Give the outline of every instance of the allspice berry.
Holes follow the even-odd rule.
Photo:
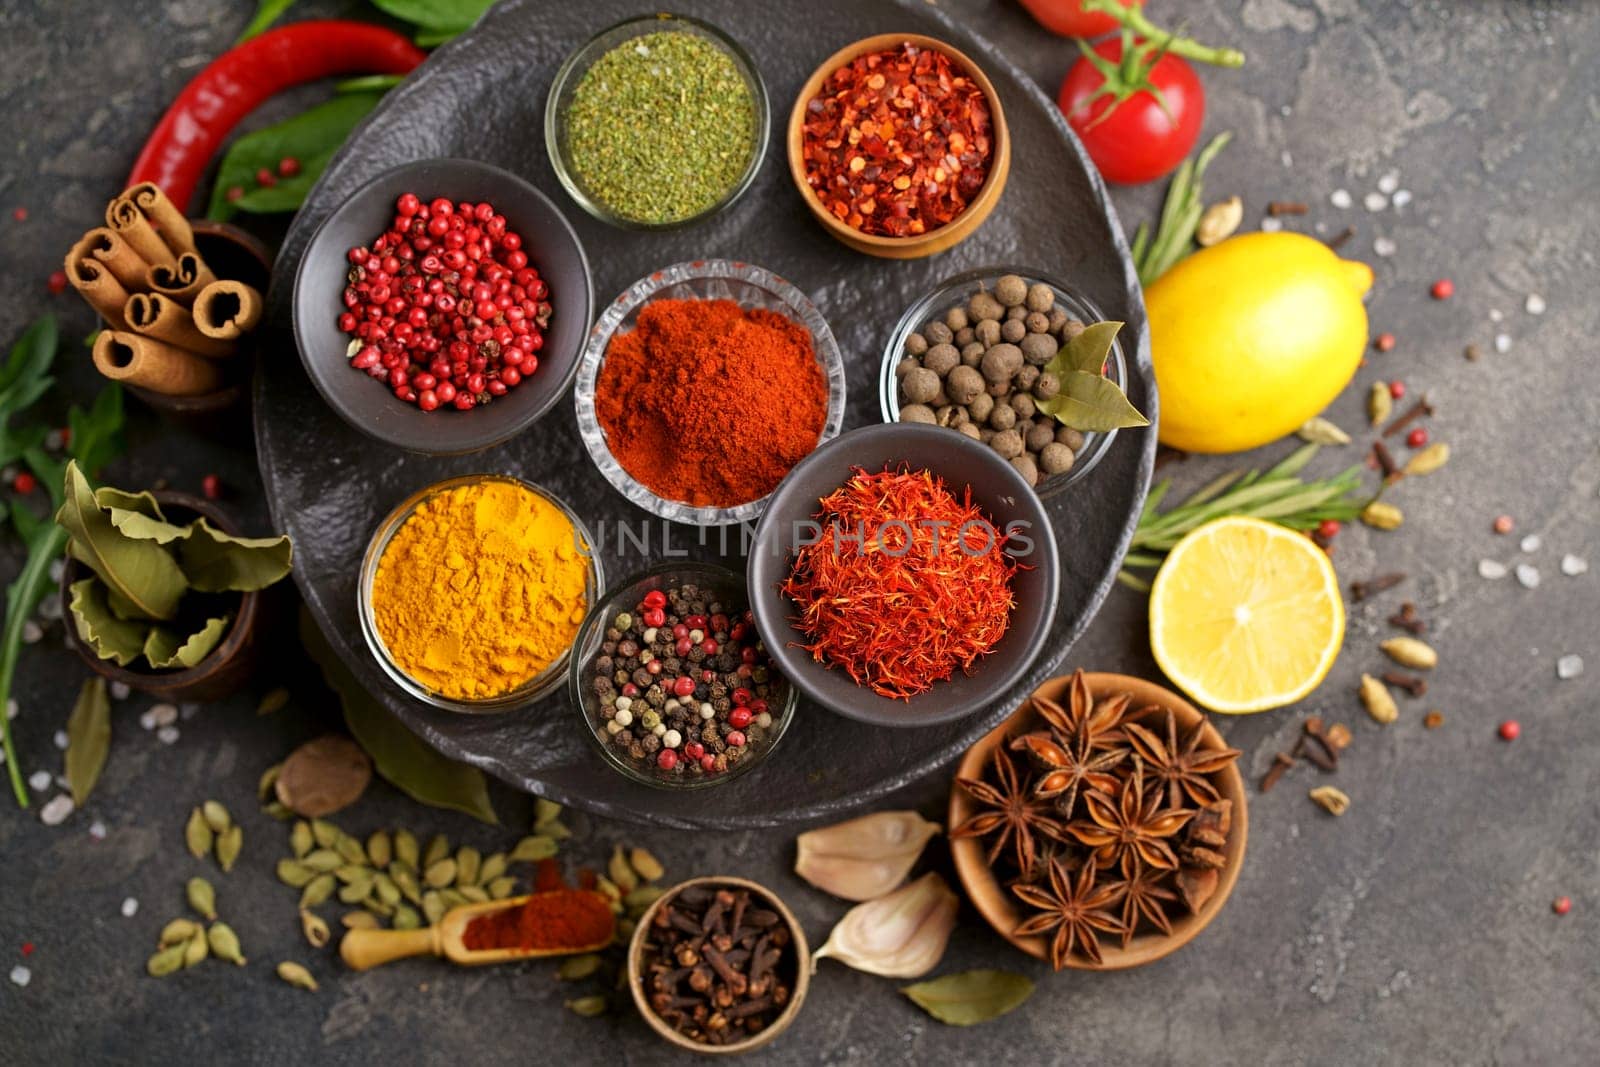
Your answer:
[[[929,342],[923,334],[914,332],[907,337],[905,343],[905,351],[912,356],[919,356],[927,351],[930,346]]]
[[[991,293],[984,291],[979,291],[970,298],[967,305],[967,312],[970,320],[976,320],[980,323],[986,320],[999,320],[1004,314],[1004,306]]]
[[[1020,419],[1031,419],[1035,413],[1035,403],[1033,398],[1028,392],[1019,392],[1012,395],[1008,400]]]
[[[1007,319],[1001,326],[1001,336],[1004,341],[1015,344],[1019,342],[1027,336],[1026,325],[1020,319]]]
[[[987,420],[990,426],[997,431],[1009,430],[1015,425],[1017,418],[1015,410],[1008,404],[996,403]]]
[[[1034,396],[1041,400],[1050,399],[1058,395],[1060,391],[1060,379],[1055,373],[1046,371],[1041,373],[1032,388]]]
[[[953,344],[943,343],[931,347],[922,358],[922,366],[928,370],[942,377],[960,363],[960,353]]]
[[[1011,458],[1011,464],[1025,480],[1029,486],[1036,486],[1040,477],[1038,468],[1033,457],[1025,453]]]
[[[956,331],[953,338],[953,342],[958,349],[972,343],[975,339],[975,331],[969,326]]]
[[[987,347],[999,343],[1001,339],[1001,325],[997,316],[993,319],[985,319],[978,321],[974,328],[975,340]],[[996,306],[997,312],[1000,307]]]
[[[976,367],[981,361],[982,356],[989,346],[985,345],[981,340],[974,340],[962,347],[960,355],[962,363],[969,367]]]
[[[1062,329],[1070,317],[1066,311],[1057,307],[1048,312],[1049,324],[1049,332],[1059,335]]]
[[[917,359],[909,356],[900,360],[896,365],[895,372],[897,378],[902,378],[911,370],[917,368],[920,364]]]
[[[1023,353],[1016,345],[1003,343],[990,348],[984,355],[980,366],[984,378],[991,383],[1009,382],[1024,365]]]
[[[1085,324],[1075,319],[1069,319],[1063,324],[1061,334],[1063,341],[1068,341],[1083,333],[1086,328]]]
[[[1053,289],[1045,283],[1035,283],[1026,290],[1025,303],[1029,311],[1046,313],[1055,305],[1055,294]]]
[[[976,422],[982,423],[988,419],[995,405],[994,398],[981,390],[978,395],[972,398],[967,404],[970,416]]]
[[[958,431],[964,435],[975,440],[981,439],[980,429],[976,423],[968,421],[957,427]]]
[[[1029,312],[1028,308],[1022,304],[1017,306],[1009,307],[1006,312],[1006,320],[1024,320]]]
[[[1048,476],[1065,472],[1072,467],[1075,457],[1074,451],[1063,443],[1053,442],[1040,449],[1038,463],[1044,474]]]
[[[1037,366],[1042,366],[1050,361],[1059,350],[1059,343],[1056,338],[1047,333],[1032,332],[1026,334],[1020,342],[1020,349],[1027,363]]]
[[[920,367],[908,372],[901,381],[901,390],[904,399],[912,404],[930,404],[941,390],[940,378],[937,373],[924,367]]]
[[[1063,426],[1056,432],[1056,440],[1076,452],[1082,449],[1084,442],[1084,436],[1082,432],[1070,427]]]
[[[1024,391],[1032,389],[1041,372],[1038,367],[1030,365],[1024,365],[1018,372],[1013,381],[1017,389]]]
[[[945,382],[945,390],[954,404],[976,406],[976,402],[981,397],[992,405],[992,399],[987,397],[984,391],[984,378],[974,367],[963,365],[952,368]],[[988,408],[986,406],[981,417],[988,417]],[[971,412],[974,418],[981,418],[975,412]]]
[[[968,316],[965,308],[958,306],[950,308],[946,313],[944,321],[946,326],[953,331],[959,331],[969,325]]]
[[[958,427],[968,421],[968,414],[965,408],[954,404],[947,404],[935,411],[936,423],[941,426],[952,427]]]
[[[1049,325],[1049,316],[1043,312],[1031,311],[1024,320],[1025,326],[1032,333],[1044,333],[1048,331]]]
[[[989,446],[1004,458],[1010,459],[1024,453],[1024,442],[1022,436],[1014,429],[1007,429],[996,433]]]
[[[1025,444],[1028,451],[1032,453],[1040,453],[1045,448],[1054,443],[1054,431],[1050,425],[1041,422],[1029,429],[1025,436]]]
[[[933,322],[928,325],[923,332],[929,344],[950,343],[953,339],[953,332],[942,322]]]
[[[1023,304],[1028,295],[1028,285],[1019,275],[1005,275],[998,279],[995,284],[994,295],[999,302],[1009,308]]]
[[[913,423],[936,424],[936,418],[933,410],[924,404],[908,404],[900,408],[899,421]]]

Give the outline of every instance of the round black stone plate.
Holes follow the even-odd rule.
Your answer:
[[[810,0],[802,18],[773,17],[773,5],[734,0],[683,0],[677,8],[724,28],[754,56],[766,82],[778,131],[812,67],[849,41],[872,34],[902,30],[943,38],[979,62],[998,88],[1014,140],[1013,168],[1002,201],[974,236],[946,254],[906,263],[870,258],[840,246],[815,223],[789,180],[782,136],[773,136],[761,174],[743,198],[723,215],[688,231],[660,234],[620,232],[588,217],[561,192],[544,151],[542,114],[549,83],[560,62],[599,29],[643,11],[636,0],[589,0],[581,4],[506,0],[394,90],[342,149],[294,222],[276,263],[253,409],[259,458],[274,519],[296,542],[295,577],[314,617],[356,674],[405,724],[443,752],[532,792],[612,817],[675,827],[742,828],[811,819],[861,805],[952,761],[1057,669],[1106,596],[1146,495],[1156,444],[1153,430],[1119,433],[1110,452],[1086,479],[1048,504],[1060,546],[1062,583],[1053,634],[1036,664],[1004,698],[963,722],[920,730],[888,730],[848,721],[803,700],[785,742],[764,767],[724,788],[677,793],[627,783],[603,763],[563,690],[532,707],[498,716],[452,716],[413,702],[387,680],[362,643],[356,619],[356,578],[369,535],[398,500],[436,479],[482,470],[514,474],[542,485],[572,504],[601,539],[605,572],[617,580],[673,553],[725,561],[741,572],[740,533],[665,524],[623,500],[595,469],[578,438],[572,404],[564,401],[528,431],[495,449],[472,456],[426,457],[384,447],[346,425],[320,400],[295,356],[288,317],[292,279],[311,232],[340,202],[372,176],[406,161],[449,156],[479,158],[518,173],[558,201],[584,241],[600,306],[654,268],[703,256],[742,259],[770,268],[808,293],[827,317],[846,357],[850,389],[846,428],[878,422],[877,378],[886,337],[905,307],[948,275],[995,262],[1030,264],[1073,284],[1125,326],[1133,402],[1154,419],[1156,405],[1144,309],[1124,241],[1103,187],[1052,104],[1018,69],[924,0]],[[616,538],[620,523],[649,534],[649,558]]]

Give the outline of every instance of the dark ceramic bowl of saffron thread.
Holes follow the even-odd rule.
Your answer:
[[[560,400],[572,382],[594,310],[589,262],[574,228],[549,198],[518,176],[488,164],[468,159],[435,159],[411,163],[386,171],[362,186],[329,215],[310,240],[295,275],[292,298],[292,328],[301,359],[315,387],[331,408],[352,427],[385,443],[417,453],[448,455],[471,453],[496,446],[530,427]],[[397,398],[386,384],[351,366],[351,337],[337,328],[350,266],[346,253],[354,246],[368,246],[389,227],[398,197],[408,191],[421,198],[490,203],[522,239],[529,263],[546,283],[553,310],[539,355],[539,368],[504,395],[464,412],[444,405],[431,413]]]
[[[984,445],[938,426],[897,423],[859,428],[828,442],[797,465],[771,496],[754,537],[747,563],[747,583],[756,626],[778,670],[805,694],[840,715],[878,726],[917,728],[953,722],[987,708],[1026,673],[1046,644],[1057,605],[1060,576],[1058,550],[1050,519],[1038,497],[1009,463]],[[800,547],[814,536],[819,500],[845,483],[857,467],[870,473],[890,469],[929,470],[959,499],[969,487],[975,504],[996,530],[1018,530],[1009,552],[1019,565],[1010,582],[1014,602],[1005,634],[968,674],[959,671],[909,700],[891,699],[857,683],[842,669],[817,660],[804,646],[807,637],[796,624],[797,604],[780,591]]]

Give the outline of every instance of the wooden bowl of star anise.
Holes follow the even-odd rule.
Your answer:
[[[1079,672],[1042,684],[1022,707],[965,753],[952,788],[948,823],[955,866],[970,900],[998,932],[1019,949],[1061,968],[1116,971],[1161,959],[1191,941],[1221,911],[1238,877],[1247,839],[1246,795],[1237,757],[1202,713],[1167,688],[1131,676]]]

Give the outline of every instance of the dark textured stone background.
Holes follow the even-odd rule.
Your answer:
[[[1207,72],[1212,129],[1237,131],[1207,182],[1211,195],[1243,194],[1253,226],[1270,198],[1306,199],[1314,210],[1291,227],[1358,230],[1347,250],[1376,264],[1373,323],[1401,340],[1358,378],[1401,377],[1439,403],[1434,432],[1457,450],[1446,473],[1400,491],[1408,522],[1398,534],[1342,533],[1334,557],[1345,579],[1403,567],[1444,659],[1430,692],[1387,730],[1368,722],[1350,694],[1398,594],[1353,611],[1346,652],[1326,685],[1301,708],[1219,724],[1256,777],[1312,711],[1350,724],[1357,738],[1338,779],[1354,806],[1336,822],[1307,802],[1308,770],[1253,804],[1250,854],[1230,908],[1185,952],[1135,973],[1055,975],[1010,951],[968,911],[940,970],[1010,966],[1041,980],[1032,1002],[1001,1024],[945,1030],[896,996],[895,984],[824,963],[801,1021],[765,1058],[776,1062],[1073,1061],[1550,1063],[1590,1061],[1600,1044],[1594,791],[1600,759],[1589,680],[1600,667],[1595,574],[1566,579],[1556,565],[1565,551],[1600,560],[1600,413],[1593,360],[1596,213],[1590,194],[1600,166],[1600,8],[1591,4],[1247,0],[1181,7],[1196,35],[1238,43],[1252,58],[1244,73]],[[560,1010],[565,990],[544,966],[463,972],[419,962],[354,977],[300,941],[290,892],[271,879],[283,830],[252,813],[255,777],[296,743],[337,722],[330,700],[294,660],[260,686],[291,682],[292,709],[257,719],[254,694],[202,710],[169,748],[138,727],[139,698],[118,707],[112,757],[87,811],[52,829],[0,802],[0,1062],[399,1062],[666,1061],[670,1057],[637,1019],[580,1020]],[[10,340],[43,308],[55,307],[73,340],[91,327],[84,307],[42,289],[62,251],[118,187],[144,134],[176,89],[237,32],[248,4],[12,2],[0,10],[4,162],[0,167],[0,337]],[[212,795],[246,822],[246,856],[233,875],[213,879],[253,962],[242,973],[218,964],[158,983],[140,969],[160,924],[182,911],[181,881],[200,870],[179,843],[187,806]],[[735,871],[776,887],[819,941],[842,909],[793,879],[788,833],[641,833],[574,814],[573,855],[599,859],[614,840],[647,841],[676,875]],[[169,434],[139,411],[129,454],[107,476],[127,485],[163,478],[188,489],[214,469],[234,488],[236,509],[265,528],[253,456]],[[50,736],[63,724],[83,669],[60,647],[58,626],[23,656],[15,724],[25,771],[60,768]],[[502,830],[418,807],[381,783],[342,821],[360,832],[401,822],[493,849],[510,843],[526,824],[528,799],[496,790]],[[945,0],[943,6],[999,45],[1052,92],[1074,50],[1038,34],[1010,0]],[[1071,657],[1073,665],[1150,672],[1141,601],[1117,590]],[[1478,579],[1477,559],[1521,560],[1515,540],[1488,533],[1501,511],[1542,537],[1539,589]],[[1403,211],[1368,214],[1360,201],[1391,168],[1416,199]],[[291,956],[308,962],[324,986],[315,997],[278,984],[269,966]],[[95,386],[85,358],[70,340],[62,359],[68,391],[82,397]],[[1126,219],[1146,217],[1158,191],[1140,188],[1115,195]],[[903,800],[939,812],[947,783],[936,773]],[[1193,487],[1227,465],[1198,458],[1168,470]],[[1583,680],[1557,682],[1553,662],[1572,651],[1591,663]],[[1360,423],[1359,384],[1330,413],[1351,428]],[[1448,273],[1458,288],[1450,304],[1427,300],[1427,284]],[[1523,739],[1506,746],[1493,729],[1508,714],[1522,719]],[[27,988],[2,979],[34,942]],[[304,3],[305,13],[368,11],[362,4]],[[1445,727],[1424,733],[1419,719],[1429,706],[1446,712]],[[1542,317],[1522,310],[1530,291],[1549,302]],[[1339,212],[1327,197],[1347,188],[1357,206]],[[1558,893],[1575,900],[1564,920],[1549,911]],[[260,122],[303,104],[292,97],[261,113]],[[1396,242],[1391,259],[1371,255],[1376,237]],[[1460,358],[1468,341],[1487,351],[1478,365]],[[136,918],[118,913],[125,896],[140,900]],[[1513,340],[1508,354],[1492,352],[1497,331]]]

